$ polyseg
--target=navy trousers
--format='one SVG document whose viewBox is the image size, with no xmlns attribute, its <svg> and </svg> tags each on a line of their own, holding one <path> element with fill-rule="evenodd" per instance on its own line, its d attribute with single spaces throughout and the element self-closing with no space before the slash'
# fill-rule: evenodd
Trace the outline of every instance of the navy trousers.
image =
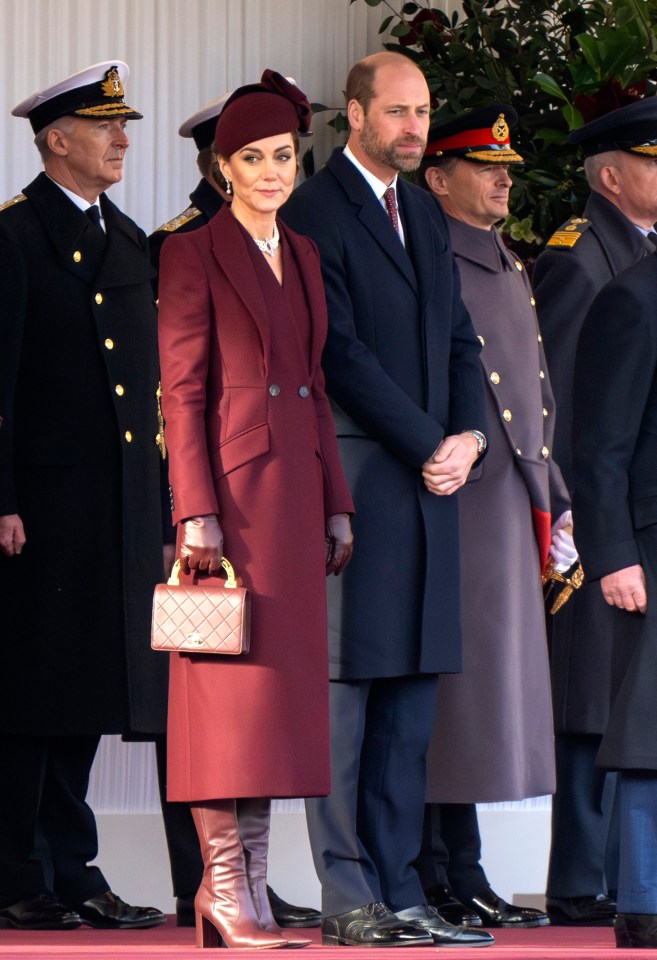
<svg viewBox="0 0 657 960">
<path fill-rule="evenodd" d="M 619 775 L 620 813 L 620 855 L 618 897 L 618 913 L 657 914 L 657 771 L 622 771 Z"/>
<path fill-rule="evenodd" d="M 417 676 L 330 683 L 332 791 L 330 797 L 308 800 L 306 806 L 310 840 L 315 867 L 322 886 L 322 911 L 325 916 L 338 915 L 376 901 L 384 901 L 394 912 L 425 902 L 422 887 L 414 863 L 420 851 L 426 780 L 426 755 L 435 717 L 437 682 L 436 675 Z"/>
<path fill-rule="evenodd" d="M 557 734 L 555 741 L 555 754 L 557 777 L 557 789 L 552 801 L 552 834 L 547 884 L 547 896 L 555 898 L 594 896 L 604 893 L 615 895 L 618 871 L 618 805 L 616 801 L 616 775 L 595 767 L 601 736 L 592 735 Z"/>
<path fill-rule="evenodd" d="M 0 793 L 0 906 L 7 906 L 50 889 L 65 903 L 74 906 L 109 889 L 109 885 L 98 867 L 87 865 L 98 855 L 98 845 L 95 817 L 86 800 L 90 772 L 100 738 L 96 736 L 18 737 L 2 735 L 0 739 L 0 761 L 3 781 Z"/>
</svg>

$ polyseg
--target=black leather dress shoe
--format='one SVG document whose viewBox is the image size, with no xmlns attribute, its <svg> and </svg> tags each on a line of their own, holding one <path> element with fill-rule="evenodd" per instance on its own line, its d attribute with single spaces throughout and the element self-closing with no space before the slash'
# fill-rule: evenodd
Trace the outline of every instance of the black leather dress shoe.
<svg viewBox="0 0 657 960">
<path fill-rule="evenodd" d="M 267 892 L 273 916 L 279 926 L 288 928 L 301 927 L 318 927 L 321 923 L 321 915 L 319 911 L 312 908 L 303 907 L 292 905 L 280 898 L 271 887 L 267 885 Z"/>
<path fill-rule="evenodd" d="M 420 905 L 397 912 L 397 917 L 406 922 L 415 923 L 430 934 L 435 945 L 455 947 L 457 946 L 470 947 L 490 946 L 494 944 L 494 938 L 486 932 L 453 925 L 445 921 L 441 914 L 432 906 L 427 904 Z"/>
<path fill-rule="evenodd" d="M 615 901 L 606 895 L 569 898 L 546 898 L 546 909 L 552 925 L 563 926 L 613 926 L 617 909 Z"/>
<path fill-rule="evenodd" d="M 502 928 L 529 928 L 550 925 L 550 920 L 547 914 L 535 908 L 517 906 L 510 904 L 494 893 L 491 888 L 471 898 L 464 900 L 466 906 L 473 909 L 480 916 L 483 927 Z"/>
<path fill-rule="evenodd" d="M 482 926 L 482 921 L 478 914 L 470 910 L 453 896 L 451 889 L 447 886 L 436 885 L 424 891 L 428 903 L 437 909 L 442 918 L 449 923 L 457 926 L 478 927 Z"/>
<path fill-rule="evenodd" d="M 50 891 L 38 894 L 34 897 L 24 899 L 11 905 L 0 908 L 0 928 L 5 929 L 38 930 L 70 930 L 79 927 L 82 922 L 81 916 L 66 906 Z"/>
<path fill-rule="evenodd" d="M 651 914 L 618 914 L 614 924 L 616 944 L 618 948 L 657 948 L 657 915 Z"/>
<path fill-rule="evenodd" d="M 179 927 L 195 927 L 195 908 L 194 904 L 195 894 L 192 893 L 186 896 L 178 896 L 176 899 L 176 925 Z"/>
<path fill-rule="evenodd" d="M 346 913 L 321 919 L 322 944 L 353 946 L 390 947 L 433 946 L 434 940 L 430 933 L 414 923 L 402 921 L 383 903 L 377 901 L 358 908 Z"/>
<path fill-rule="evenodd" d="M 165 923 L 165 915 L 157 908 L 132 906 L 123 901 L 109 890 L 104 893 L 92 898 L 76 906 L 76 910 L 84 923 L 92 927 L 102 929 L 134 929 L 154 927 Z"/>
</svg>

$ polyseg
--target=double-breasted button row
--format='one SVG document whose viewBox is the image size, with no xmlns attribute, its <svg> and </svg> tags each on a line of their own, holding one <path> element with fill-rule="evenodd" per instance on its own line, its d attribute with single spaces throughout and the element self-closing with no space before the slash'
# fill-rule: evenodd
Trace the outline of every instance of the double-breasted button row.
<svg viewBox="0 0 657 960">
<path fill-rule="evenodd" d="M 541 453 L 543 459 L 547 459 L 549 456 L 549 450 L 546 446 L 542 446 Z M 515 451 L 517 455 L 522 455 L 522 450 L 517 446 Z M 507 412 L 509 411 L 505 411 L 505 413 Z"/>
<path fill-rule="evenodd" d="M 275 397 L 279 396 L 281 392 L 281 387 L 277 384 L 271 384 L 268 389 L 270 396 Z M 301 385 L 298 389 L 298 395 L 302 398 L 307 398 L 310 394 L 310 389 L 305 385 Z"/>
</svg>

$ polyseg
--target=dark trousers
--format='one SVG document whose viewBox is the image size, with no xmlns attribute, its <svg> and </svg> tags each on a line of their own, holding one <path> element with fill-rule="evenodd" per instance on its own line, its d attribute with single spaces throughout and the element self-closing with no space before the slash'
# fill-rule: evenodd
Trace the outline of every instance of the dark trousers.
<svg viewBox="0 0 657 960">
<path fill-rule="evenodd" d="M 557 786 L 552 802 L 552 835 L 547 884 L 547 897 L 559 898 L 594 896 L 607 892 L 616 893 L 618 872 L 618 809 L 616 785 L 616 776 L 596 767 L 596 758 L 602 737 L 595 735 L 558 734 L 555 739 Z"/>
<path fill-rule="evenodd" d="M 203 871 L 203 865 L 198 837 L 194 824 L 189 804 L 182 802 L 171 802 L 166 799 L 166 736 L 156 738 L 156 749 L 158 780 L 164 826 L 169 858 L 174 896 L 186 898 L 195 895 L 201 883 Z"/>
<path fill-rule="evenodd" d="M 620 820 L 620 855 L 618 897 L 618 909 L 620 913 L 657 914 L 657 771 L 623 771 L 619 774 Z"/>
<path fill-rule="evenodd" d="M 313 860 L 322 886 L 322 911 L 325 916 L 341 914 L 372 902 L 383 901 L 395 912 L 424 902 L 423 890 L 414 865 L 420 849 L 426 778 L 426 755 L 435 717 L 437 677 L 431 675 L 330 683 L 332 792 L 329 797 L 305 802 Z"/>
<path fill-rule="evenodd" d="M 98 846 L 95 817 L 86 800 L 90 773 L 100 736 L 16 737 L 2 735 L 0 739 L 0 762 L 2 769 L 2 788 L 0 792 L 0 905 L 6 906 L 51 889 L 68 905 L 76 905 L 109 889 L 109 885 L 99 869 L 87 864 L 97 856 Z"/>
<path fill-rule="evenodd" d="M 486 891 L 489 885 L 484 871 L 480 863 L 481 853 L 481 841 L 475 804 L 449 804 L 427 803 L 424 810 L 422 848 L 416 864 L 424 891 L 434 886 L 449 886 L 457 898 L 466 900 Z"/>
</svg>

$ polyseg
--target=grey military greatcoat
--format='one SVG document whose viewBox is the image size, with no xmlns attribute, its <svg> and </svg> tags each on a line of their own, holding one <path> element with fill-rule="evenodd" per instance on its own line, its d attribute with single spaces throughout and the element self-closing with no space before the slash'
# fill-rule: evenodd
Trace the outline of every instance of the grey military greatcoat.
<svg viewBox="0 0 657 960">
<path fill-rule="evenodd" d="M 440 676 L 436 727 L 428 758 L 428 801 L 458 803 L 506 801 L 550 793 L 554 788 L 553 729 L 540 559 L 549 544 L 550 521 L 568 509 L 569 500 L 561 474 L 552 457 L 554 405 L 530 287 L 524 266 L 504 248 L 496 232 L 479 229 L 448 217 L 465 302 L 482 345 L 481 361 L 487 386 L 488 454 L 458 494 L 461 536 L 462 618 L 464 667 L 462 675 Z"/>
</svg>

